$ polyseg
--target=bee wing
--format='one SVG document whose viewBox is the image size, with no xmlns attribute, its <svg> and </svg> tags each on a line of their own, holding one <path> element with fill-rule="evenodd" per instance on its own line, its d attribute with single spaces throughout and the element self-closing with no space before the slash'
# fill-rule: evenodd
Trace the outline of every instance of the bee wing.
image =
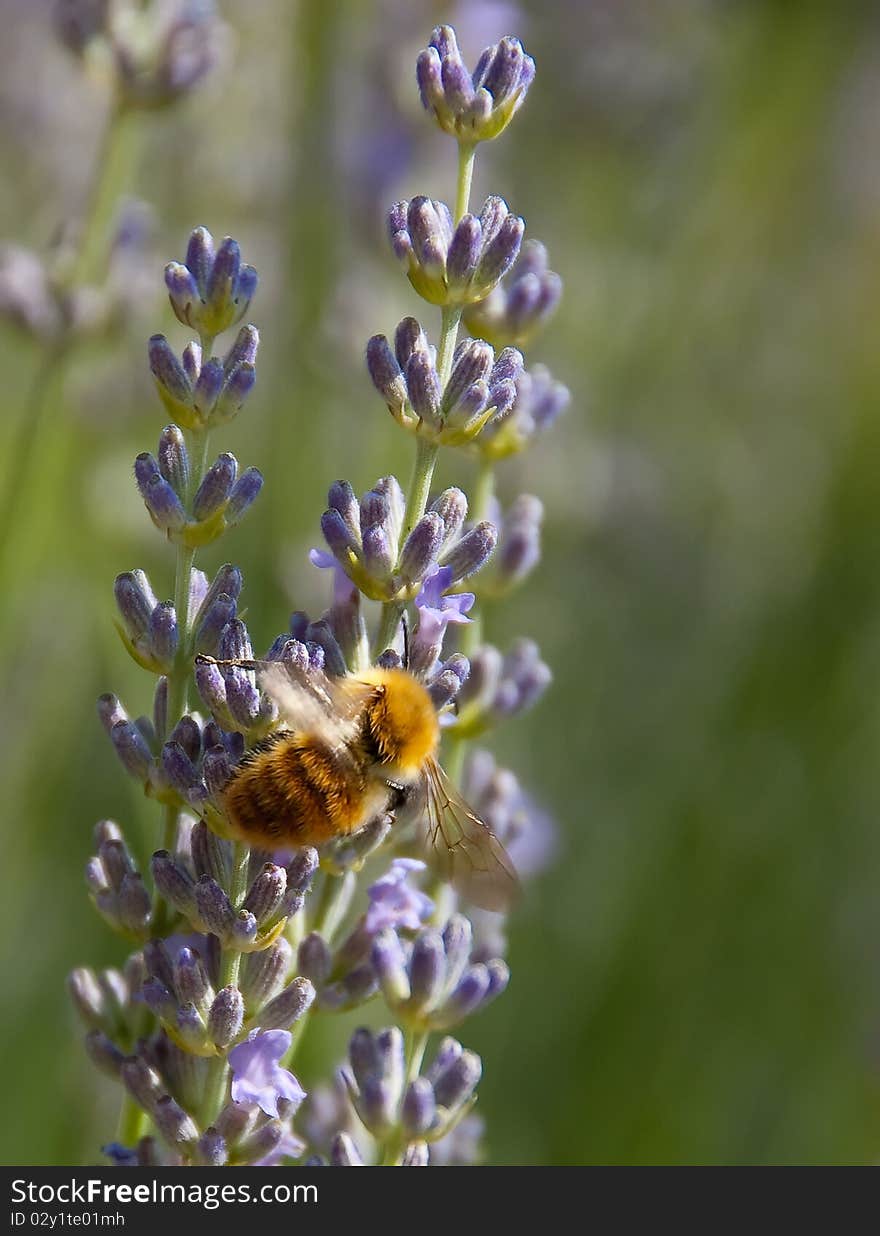
<svg viewBox="0 0 880 1236">
<path fill-rule="evenodd" d="M 494 911 L 506 911 L 519 895 L 520 885 L 515 869 L 501 842 L 483 821 L 472 811 L 435 760 L 431 759 L 426 764 L 424 774 L 427 842 L 439 871 L 467 900 L 484 909 Z"/>
<path fill-rule="evenodd" d="M 334 681 L 318 671 L 311 670 L 306 673 L 292 662 L 264 662 L 258 672 L 260 686 L 273 700 L 278 708 L 281 719 L 294 731 L 305 731 L 315 734 L 332 747 L 347 745 L 353 741 L 358 731 L 359 717 L 369 692 L 366 686 L 361 690 L 345 680 Z"/>
</svg>

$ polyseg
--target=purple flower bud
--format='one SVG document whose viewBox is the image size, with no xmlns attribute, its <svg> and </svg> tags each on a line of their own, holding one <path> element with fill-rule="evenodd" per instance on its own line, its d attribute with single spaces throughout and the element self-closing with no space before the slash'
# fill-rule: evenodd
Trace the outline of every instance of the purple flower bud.
<svg viewBox="0 0 880 1236">
<path fill-rule="evenodd" d="M 292 951 L 288 942 L 282 936 L 273 946 L 247 955 L 244 961 L 241 978 L 241 990 L 248 1003 L 258 1007 L 263 1005 L 276 993 L 283 982 L 289 968 Z"/>
<path fill-rule="evenodd" d="M 319 986 L 325 982 L 332 968 L 332 956 L 329 947 L 323 937 L 318 932 L 311 932 L 304 937 L 299 946 L 297 956 L 297 966 L 299 973 L 311 980 L 314 985 Z"/>
<path fill-rule="evenodd" d="M 426 1079 L 421 1077 L 415 1079 L 407 1088 L 401 1109 L 401 1124 L 408 1138 L 413 1139 L 421 1136 L 432 1128 L 436 1119 L 436 1106 L 433 1088 Z"/>
<path fill-rule="evenodd" d="M 136 935 L 142 935 L 148 926 L 151 918 L 151 900 L 139 872 L 128 872 L 123 877 L 117 894 L 117 914 L 121 926 Z"/>
<path fill-rule="evenodd" d="M 196 1160 L 199 1166 L 214 1167 L 224 1166 L 228 1161 L 228 1148 L 225 1139 L 216 1129 L 209 1127 L 199 1138 L 196 1148 Z"/>
<path fill-rule="evenodd" d="M 511 213 L 506 216 L 494 237 L 485 245 L 480 258 L 475 277 L 479 287 L 489 289 L 500 281 L 513 264 L 518 256 L 525 228 L 524 221 Z"/>
<path fill-rule="evenodd" d="M 286 888 L 286 873 L 285 868 L 268 862 L 253 881 L 243 904 L 244 908 L 253 914 L 260 926 L 271 919 L 281 904 Z"/>
<path fill-rule="evenodd" d="M 442 517 L 434 511 L 429 511 L 416 523 L 405 542 L 400 556 L 400 571 L 405 580 L 411 583 L 423 579 L 435 564 L 437 556 L 445 538 L 446 529 Z"/>
<path fill-rule="evenodd" d="M 138 728 L 129 721 L 120 721 L 115 724 L 110 732 L 110 737 L 116 752 L 127 771 L 136 779 L 144 782 L 148 779 L 152 766 L 152 755 L 146 742 Z"/>
<path fill-rule="evenodd" d="M 149 365 L 163 403 L 171 414 L 185 420 L 189 418 L 193 404 L 193 393 L 191 381 L 184 367 L 178 359 L 165 336 L 160 334 L 151 337 L 148 346 Z"/>
<path fill-rule="evenodd" d="M 456 349 L 452 372 L 444 392 L 443 403 L 444 412 L 448 413 L 454 410 L 472 386 L 489 378 L 495 359 L 493 350 L 490 345 L 480 340 L 463 340 Z"/>
<path fill-rule="evenodd" d="M 225 372 L 229 374 L 240 365 L 255 366 L 259 344 L 259 332 L 255 326 L 249 324 L 240 328 L 236 340 L 225 356 L 223 363 Z"/>
<path fill-rule="evenodd" d="M 184 435 L 177 425 L 169 425 L 164 428 L 160 436 L 158 450 L 158 464 L 160 473 L 169 483 L 181 499 L 186 495 L 189 475 L 189 460 Z"/>
<path fill-rule="evenodd" d="M 298 851 L 287 867 L 287 880 L 288 888 L 304 893 L 309 890 L 314 875 L 319 865 L 319 857 L 316 849 L 312 847 L 304 847 Z"/>
<path fill-rule="evenodd" d="M 375 938 L 371 952 L 371 959 L 385 997 L 391 1007 L 396 1007 L 408 1000 L 411 993 L 405 958 L 400 942 L 394 930 L 390 928 L 384 928 Z"/>
<path fill-rule="evenodd" d="M 188 917 L 192 915 L 195 907 L 194 881 L 185 868 L 178 864 L 167 850 L 158 850 L 151 858 L 151 870 L 156 887 L 161 896 L 176 909 Z"/>
<path fill-rule="evenodd" d="M 447 280 L 450 285 L 457 288 L 464 288 L 474 277 L 480 257 L 482 242 L 482 228 L 479 220 L 472 214 L 464 214 L 456 228 L 449 246 L 446 263 Z"/>
<path fill-rule="evenodd" d="M 198 914 L 205 930 L 212 933 L 222 940 L 227 938 L 234 926 L 236 914 L 227 895 L 217 882 L 208 876 L 202 876 L 195 885 L 195 897 Z"/>
<path fill-rule="evenodd" d="M 477 572 L 486 563 L 493 552 L 497 541 L 497 532 L 494 526 L 487 521 L 482 521 L 473 528 L 442 556 L 442 565 L 451 571 L 451 580 L 456 581 L 464 579 Z"/>
<path fill-rule="evenodd" d="M 225 453 L 220 455 L 213 465 L 206 472 L 193 500 L 193 517 L 199 521 L 207 520 L 219 510 L 227 501 L 236 479 L 238 466 L 233 454 Z"/>
<path fill-rule="evenodd" d="M 239 245 L 230 237 L 226 237 L 217 252 L 207 280 L 205 291 L 205 299 L 220 319 L 224 316 L 230 301 L 234 296 L 241 263 Z M 217 334 L 226 327 L 218 327 Z"/>
<path fill-rule="evenodd" d="M 429 349 L 426 337 L 418 321 L 413 317 L 408 317 L 401 320 L 396 329 L 395 336 L 395 356 L 402 370 L 406 369 L 407 364 L 411 357 L 417 353 L 429 356 Z"/>
<path fill-rule="evenodd" d="M 179 631 L 174 605 L 167 601 L 156 606 L 151 614 L 149 626 L 149 641 L 154 659 L 164 672 L 170 672 L 175 660 L 179 643 Z"/>
<path fill-rule="evenodd" d="M 97 1030 L 91 1030 L 85 1037 L 85 1045 L 87 1053 L 92 1062 L 103 1072 L 111 1077 L 118 1078 L 120 1073 L 120 1069 L 125 1057 L 122 1051 L 103 1033 Z"/>
<path fill-rule="evenodd" d="M 174 984 L 180 1002 L 193 1004 L 198 1010 L 203 1010 L 211 992 L 208 976 L 199 954 L 190 948 L 184 947 L 179 952 L 173 964 Z"/>
<path fill-rule="evenodd" d="M 193 405 L 204 423 L 212 417 L 218 399 L 225 383 L 226 377 L 221 361 L 215 358 L 205 359 L 193 392 Z"/>
<path fill-rule="evenodd" d="M 442 940 L 438 932 L 429 930 L 421 933 L 414 942 L 409 968 L 409 972 L 413 1006 L 421 1011 L 429 1009 L 439 994 L 445 977 L 445 957 Z"/>
<path fill-rule="evenodd" d="M 125 1059 L 120 1068 L 120 1075 L 124 1085 L 132 1096 L 150 1115 L 154 1117 L 159 1100 L 165 1097 L 158 1074 L 139 1056 L 130 1056 Z"/>
<path fill-rule="evenodd" d="M 349 564 L 349 553 L 357 553 L 360 547 L 353 534 L 349 525 L 337 509 L 330 508 L 321 516 L 321 529 L 328 546 L 337 559 L 344 565 Z"/>
<path fill-rule="evenodd" d="M 151 615 L 157 602 L 142 571 L 124 573 L 117 576 L 114 585 L 114 596 L 127 633 L 134 642 L 147 634 Z"/>
<path fill-rule="evenodd" d="M 143 956 L 146 974 L 151 977 L 156 978 L 170 990 L 173 986 L 173 970 L 171 961 L 164 943 L 157 940 L 149 940 L 143 946 Z"/>
<path fill-rule="evenodd" d="M 189 795 L 201 785 L 201 779 L 193 762 L 179 742 L 169 741 L 164 744 L 162 751 L 162 769 L 172 787 L 182 798 L 187 799 Z"/>
<path fill-rule="evenodd" d="M 185 261 L 186 267 L 191 274 L 196 285 L 197 293 L 200 298 L 206 298 L 209 277 L 215 260 L 215 249 L 211 233 L 205 227 L 196 227 L 191 234 L 187 246 Z"/>
<path fill-rule="evenodd" d="M 67 981 L 68 991 L 77 1012 L 86 1025 L 98 1029 L 103 1026 L 108 1012 L 106 998 L 93 971 L 86 968 L 79 968 L 71 971 Z"/>
<path fill-rule="evenodd" d="M 433 363 L 428 355 L 422 352 L 414 352 L 407 362 L 405 372 L 410 401 L 417 416 L 431 425 L 438 425 L 440 421 L 441 393 L 439 378 Z"/>
<path fill-rule="evenodd" d="M 229 939 L 232 948 L 236 948 L 240 951 L 247 951 L 256 939 L 258 928 L 256 919 L 249 911 L 242 909 L 234 916 Z"/>
<path fill-rule="evenodd" d="M 216 655 L 223 628 L 236 616 L 236 600 L 227 594 L 219 593 L 213 599 L 211 604 L 204 612 L 195 629 L 193 641 L 193 651 L 197 654 Z"/>
<path fill-rule="evenodd" d="M 197 326 L 200 292 L 195 278 L 187 267 L 177 262 L 171 262 L 165 266 L 165 281 L 171 304 L 175 314 L 180 322 L 193 327 Z"/>
<path fill-rule="evenodd" d="M 155 978 L 151 978 L 144 983 L 141 993 L 145 1002 L 149 1008 L 159 1019 L 171 1024 L 175 1022 L 177 1011 L 177 1003 L 169 989 L 159 980 Z"/>
<path fill-rule="evenodd" d="M 262 1029 L 286 1029 L 297 1021 L 313 1003 L 315 996 L 315 988 L 307 978 L 297 977 L 265 1006 L 260 1015 Z"/>
<path fill-rule="evenodd" d="M 386 529 L 380 526 L 373 526 L 364 530 L 362 540 L 362 548 L 364 565 L 371 576 L 378 580 L 383 580 L 392 569 L 394 561 L 394 550 Z"/>
<path fill-rule="evenodd" d="M 331 1166 L 364 1166 L 363 1160 L 353 1140 L 348 1134 L 343 1132 L 336 1134 L 331 1144 Z"/>
<path fill-rule="evenodd" d="M 219 1047 L 226 1047 L 239 1035 L 244 1017 L 244 1006 L 242 996 L 237 987 L 228 985 L 218 993 L 211 1006 L 208 1018 L 207 1026 L 209 1037 Z"/>
<path fill-rule="evenodd" d="M 202 360 L 202 350 L 198 342 L 192 341 L 184 347 L 182 355 L 182 366 L 191 386 L 195 385 L 201 368 Z"/>
<path fill-rule="evenodd" d="M 434 1083 L 434 1091 L 437 1104 L 453 1111 L 461 1107 L 471 1096 L 481 1077 L 482 1067 L 479 1056 L 469 1051 L 463 1051 L 439 1076 Z"/>
<path fill-rule="evenodd" d="M 162 531 L 169 535 L 183 529 L 187 522 L 187 516 L 181 501 L 170 484 L 156 470 L 145 485 L 139 486 L 144 502 L 153 521 Z"/>
<path fill-rule="evenodd" d="M 400 416 L 403 412 L 407 399 L 406 383 L 400 366 L 397 362 L 384 335 L 375 335 L 368 341 L 366 352 L 367 367 L 373 384 L 395 416 Z"/>
<path fill-rule="evenodd" d="M 158 1101 L 151 1115 L 163 1137 L 171 1144 L 190 1145 L 196 1141 L 199 1135 L 197 1127 L 191 1117 L 168 1095 L 164 1095 Z"/>
<path fill-rule="evenodd" d="M 248 398 L 256 382 L 256 371 L 253 363 L 241 362 L 226 370 L 227 376 L 214 408 L 213 421 L 217 424 L 224 424 L 234 419 Z"/>
</svg>

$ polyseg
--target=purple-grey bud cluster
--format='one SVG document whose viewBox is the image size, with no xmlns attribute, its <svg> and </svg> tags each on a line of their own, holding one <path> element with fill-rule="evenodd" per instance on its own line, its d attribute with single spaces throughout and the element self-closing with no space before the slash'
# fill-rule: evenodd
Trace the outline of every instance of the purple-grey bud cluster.
<svg viewBox="0 0 880 1236">
<path fill-rule="evenodd" d="M 535 75 L 534 61 L 526 55 L 518 38 L 508 36 L 483 51 L 472 74 L 464 67 L 453 28 L 444 25 L 434 28 L 428 47 L 420 53 L 417 62 L 417 79 L 423 105 L 435 118 L 440 128 L 467 145 L 494 138 L 503 131 L 524 100 Z"/>
<path fill-rule="evenodd" d="M 367 366 L 374 385 L 397 422 L 408 430 L 442 445 L 460 445 L 472 441 L 489 426 L 506 418 L 514 404 L 523 370 L 522 356 L 516 349 L 506 348 L 496 356 L 490 345 L 479 340 L 463 340 L 456 349 L 450 378 L 444 390 L 437 372 L 434 352 L 416 318 L 404 318 L 396 329 L 393 349 L 384 335 L 373 336 L 366 347 Z"/>
<path fill-rule="evenodd" d="M 536 365 L 518 376 L 516 397 L 506 416 L 496 418 L 489 422 L 476 443 L 476 449 L 488 459 L 497 460 L 522 451 L 529 445 L 535 436 L 552 426 L 570 403 L 570 393 L 562 383 L 554 379 L 545 366 Z"/>
<path fill-rule="evenodd" d="M 227 236 L 216 251 L 211 233 L 205 227 L 198 227 L 191 234 L 184 263 L 171 262 L 165 268 L 165 281 L 172 307 L 179 321 L 198 331 L 202 338 L 212 339 L 239 321 L 246 314 L 258 282 L 257 272 L 252 266 L 242 263 L 238 243 Z"/>
<path fill-rule="evenodd" d="M 125 106 L 151 109 L 167 105 L 193 90 L 224 57 L 229 41 L 229 28 L 218 17 L 212 0 L 174 0 L 170 3 L 144 3 L 136 0 L 55 0 L 53 12 L 54 28 L 61 42 L 78 57 L 98 59 L 112 68 L 116 93 Z M 96 58 L 94 44 L 101 44 L 100 55 Z"/>
<path fill-rule="evenodd" d="M 203 702 L 223 731 L 245 735 L 250 746 L 278 727 L 278 711 L 275 702 L 259 685 L 255 671 L 235 665 L 218 664 L 211 657 L 197 660 L 195 668 L 196 685 Z M 301 639 L 289 632 L 277 637 L 267 652 L 264 661 L 285 662 L 303 672 L 313 669 L 341 673 L 345 671 L 342 655 L 326 624 L 302 624 L 303 615 L 294 614 L 291 621 L 291 628 L 307 638 Z M 233 617 L 224 626 L 217 638 L 217 656 L 220 661 L 252 661 L 254 653 L 247 627 L 242 620 Z M 331 669 L 324 643 L 335 651 L 334 663 Z M 324 644 L 317 643 L 316 636 L 323 638 Z"/>
<path fill-rule="evenodd" d="M 521 879 L 529 879 L 545 869 L 556 853 L 558 842 L 557 827 L 551 816 L 523 790 L 515 774 L 510 770 L 499 766 L 490 752 L 478 748 L 471 752 L 465 770 L 462 788 L 473 808 L 503 843 Z M 480 956 L 488 956 L 481 947 Z"/>
<path fill-rule="evenodd" d="M 134 199 L 123 202 L 105 251 L 103 267 L 105 274 L 100 285 L 72 282 L 77 257 L 71 238 L 64 236 L 45 259 L 30 249 L 11 243 L 0 245 L 0 316 L 47 345 L 113 337 L 149 300 L 152 285 L 145 282 L 153 230 L 152 212 L 145 203 Z"/>
<path fill-rule="evenodd" d="M 373 940 L 371 959 L 387 1004 L 404 1024 L 423 1030 L 449 1029 L 484 1007 L 505 990 L 509 980 L 509 972 L 505 963 L 497 958 L 484 962 L 472 963 L 473 936 L 470 921 L 461 914 L 451 917 L 442 930 L 427 928 L 420 932 L 412 942 L 402 941 L 394 930 L 386 928 Z"/>
<path fill-rule="evenodd" d="M 539 241 L 530 240 L 523 245 L 517 261 L 504 281 L 496 286 L 478 303 L 466 307 L 463 322 L 472 336 L 486 340 L 496 347 L 513 346 L 523 348 L 543 328 L 555 312 L 562 294 L 562 281 L 559 275 L 549 269 L 546 248 Z"/>
<path fill-rule="evenodd" d="M 538 564 L 541 554 L 541 531 L 544 513 L 543 503 L 533 495 L 521 494 L 504 513 L 496 502 L 491 516 L 499 534 L 498 546 L 489 567 L 474 584 L 480 599 L 488 597 L 495 599 L 505 596 L 509 591 L 523 582 Z"/>
<path fill-rule="evenodd" d="M 194 494 L 190 493 L 190 461 L 183 433 L 177 425 L 171 424 L 164 429 L 160 437 L 157 457 L 148 452 L 141 453 L 135 460 L 134 471 L 138 489 L 154 524 L 169 540 L 192 549 L 209 544 L 238 523 L 260 493 L 264 480 L 256 468 L 249 468 L 239 475 L 237 459 L 230 453 L 222 453 L 207 470 Z"/>
<path fill-rule="evenodd" d="M 470 656 L 470 673 L 458 694 L 456 719 L 451 728 L 462 737 L 472 737 L 508 718 L 527 710 L 538 701 L 552 681 L 551 671 L 541 658 L 538 645 L 530 639 L 522 638 L 514 642 L 508 653 L 503 654 L 491 644 L 483 644 Z"/>
<path fill-rule="evenodd" d="M 429 303 L 444 306 L 471 305 L 487 297 L 511 267 L 519 254 L 525 226 L 523 220 L 512 213 L 500 196 L 489 197 L 478 215 L 467 212 L 455 225 L 448 207 L 444 203 L 421 196 L 396 203 L 389 212 L 388 227 L 392 248 L 416 292 Z"/>
<path fill-rule="evenodd" d="M 328 492 L 328 508 L 320 521 L 325 540 L 338 565 L 365 596 L 378 601 L 407 601 L 418 595 L 424 580 L 442 568 L 448 569 L 448 589 L 479 571 L 493 553 L 496 540 L 495 528 L 486 520 L 463 532 L 468 503 L 462 491 L 452 488 L 441 493 L 407 535 L 397 555 L 405 508 L 402 490 L 395 477 L 383 477 L 359 500 L 347 481 L 337 481 Z M 329 561 L 318 558 L 319 565 L 330 565 Z"/>
<path fill-rule="evenodd" d="M 148 351 L 150 367 L 158 392 L 167 411 L 180 424 L 189 429 L 213 428 L 229 422 L 238 414 L 253 388 L 256 378 L 255 366 L 260 334 L 253 325 L 244 325 L 239 331 L 235 341 L 222 360 L 214 357 L 203 358 L 201 345 L 193 340 L 186 346 L 180 361 L 163 334 L 155 335 L 149 340 Z"/>
<path fill-rule="evenodd" d="M 433 1061 L 423 1074 L 407 1084 L 403 1036 L 396 1026 L 373 1033 L 364 1027 L 354 1031 L 349 1046 L 349 1060 L 342 1073 L 353 1106 L 364 1127 L 380 1142 L 397 1142 L 402 1166 L 426 1166 L 429 1161 L 428 1145 L 445 1137 L 471 1106 L 482 1071 L 481 1059 L 452 1038 L 441 1039 Z M 340 1133 L 331 1152 L 331 1161 L 340 1165 L 354 1165 L 364 1161 L 348 1133 Z"/>
<path fill-rule="evenodd" d="M 91 897 L 98 911 L 114 929 L 136 940 L 143 940 L 149 928 L 151 917 L 151 899 L 118 825 L 110 820 L 100 821 L 95 830 L 96 854 L 90 858 L 86 866 L 86 880 Z"/>
</svg>

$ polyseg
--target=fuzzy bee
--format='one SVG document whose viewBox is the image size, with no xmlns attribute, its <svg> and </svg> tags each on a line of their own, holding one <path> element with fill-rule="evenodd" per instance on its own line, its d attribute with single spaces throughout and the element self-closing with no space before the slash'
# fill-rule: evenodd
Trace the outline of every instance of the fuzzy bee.
<svg viewBox="0 0 880 1236">
<path fill-rule="evenodd" d="M 306 674 L 283 662 L 219 661 L 203 656 L 201 662 L 256 670 L 262 689 L 276 702 L 280 720 L 279 728 L 250 750 L 223 787 L 220 806 L 234 834 L 265 849 L 323 844 L 337 837 L 355 833 L 383 813 L 395 810 L 417 794 L 424 811 L 427 841 L 435 868 L 471 902 L 488 910 L 505 910 L 517 896 L 518 878 L 501 842 L 461 798 L 436 760 L 440 734 L 436 711 L 426 688 L 405 668 L 376 668 L 334 680 L 312 670 Z"/>
</svg>

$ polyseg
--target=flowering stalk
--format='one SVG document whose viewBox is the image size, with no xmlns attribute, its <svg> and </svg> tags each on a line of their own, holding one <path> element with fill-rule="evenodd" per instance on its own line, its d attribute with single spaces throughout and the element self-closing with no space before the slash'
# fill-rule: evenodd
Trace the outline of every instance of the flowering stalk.
<svg viewBox="0 0 880 1236">
<path fill-rule="evenodd" d="M 257 672 L 250 635 L 238 614 L 242 572 L 227 563 L 211 582 L 195 567 L 196 552 L 238 522 L 260 492 L 261 477 L 224 452 L 210 464 L 209 435 L 240 412 L 254 384 L 258 331 L 244 324 L 222 358 L 211 355 L 218 339 L 245 316 L 258 281 L 231 238 L 219 245 L 200 227 L 191 235 L 184 262 L 166 266 L 165 281 L 176 318 L 199 336 L 179 353 L 163 335 L 149 340 L 149 363 L 162 404 L 173 420 L 161 431 L 157 453 L 137 456 L 134 476 L 151 521 L 175 547 L 174 600 L 161 602 L 140 569 L 120 574 L 115 585 L 119 632 L 129 654 L 156 679 L 152 717 L 130 718 L 115 695 L 101 697 L 98 714 L 124 767 L 163 808 L 163 836 L 146 877 L 138 871 L 118 824 L 101 821 L 85 876 L 96 909 L 136 947 L 121 971 L 76 970 L 69 985 L 95 1065 L 121 1082 L 127 1097 L 116 1140 L 104 1152 L 117 1164 L 274 1165 L 283 1162 L 417 1166 L 477 1159 L 480 1122 L 471 1114 L 483 1063 L 449 1033 L 501 995 L 509 981 L 500 916 L 480 910 L 412 854 L 423 828 L 420 809 L 399 808 L 389 783 L 388 809 L 315 848 L 263 849 L 242 842 L 228 791 L 278 741 L 283 722 L 271 672 Z M 394 643 L 402 615 L 411 604 L 417 615 L 406 664 L 432 721 L 447 726 L 458 747 L 536 700 L 549 680 L 536 646 L 524 639 L 505 655 L 482 642 L 471 613 L 482 578 L 493 597 L 525 577 L 537 557 L 536 499 L 519 498 L 499 525 L 493 495 L 495 461 L 528 444 L 539 421 L 549 422 L 547 383 L 526 375 L 518 347 L 505 343 L 506 275 L 516 284 L 524 223 L 492 196 L 477 216 L 467 210 L 476 145 L 501 133 L 524 98 L 535 68 L 515 38 L 486 49 L 472 74 L 465 71 L 451 28 L 438 27 L 417 65 L 424 105 L 460 147 L 455 211 L 421 196 L 393 207 L 389 219 L 393 247 L 417 293 L 442 310 L 437 354 L 414 317 L 400 322 L 392 343 L 377 335 L 367 345 L 368 372 L 399 426 L 416 437 L 416 465 L 408 494 L 388 475 L 359 497 L 346 480 L 331 484 L 321 526 L 327 548 L 312 550 L 311 563 L 332 572 L 332 601 L 317 621 L 298 611 L 262 657 L 300 684 L 402 667 Z M 547 861 L 549 825 L 509 772 L 476 751 L 466 772 L 471 805 L 525 878 Z M 333 1084 L 305 1093 L 292 1069 L 313 1014 L 346 1015 L 380 999 L 393 1023 L 376 1032 L 356 1028 Z M 483 461 L 474 502 L 457 486 L 431 495 L 434 463 L 443 448 L 474 452 Z M 458 341 L 459 326 L 493 297 L 494 345 L 477 336 Z M 360 605 L 363 597 L 382 603 L 379 629 L 372 641 Z M 445 647 L 450 627 L 464 627 L 467 655 Z M 298 838 L 269 832 L 271 808 L 258 799 L 257 815 L 274 842 Z M 192 675 L 203 712 L 190 711 Z"/>
<path fill-rule="evenodd" d="M 35 337 L 42 351 L 10 454 L 17 464 L 8 474 L 0 502 L 0 517 L 8 527 L 28 488 L 37 458 L 44 468 L 48 452 L 42 449 L 49 417 L 73 353 L 84 341 L 112 333 L 130 312 L 125 273 L 142 241 L 130 207 L 119 213 L 119 204 L 138 159 L 143 109 L 168 105 L 187 95 L 216 64 L 227 32 L 209 3 L 196 7 L 185 3 L 143 6 L 135 0 L 119 0 L 112 6 L 95 4 L 89 0 L 54 0 L 53 17 L 57 37 L 80 61 L 84 70 L 100 62 L 111 69 L 106 113 L 74 243 L 60 245 L 47 260 L 11 244 L 0 250 L 0 311 Z M 16 543 L 12 537 L 5 542 L 0 577 L 8 573 Z M 60 467 L 66 455 L 62 448 L 55 453 Z M 48 493 L 56 489 L 45 476 Z"/>
</svg>

